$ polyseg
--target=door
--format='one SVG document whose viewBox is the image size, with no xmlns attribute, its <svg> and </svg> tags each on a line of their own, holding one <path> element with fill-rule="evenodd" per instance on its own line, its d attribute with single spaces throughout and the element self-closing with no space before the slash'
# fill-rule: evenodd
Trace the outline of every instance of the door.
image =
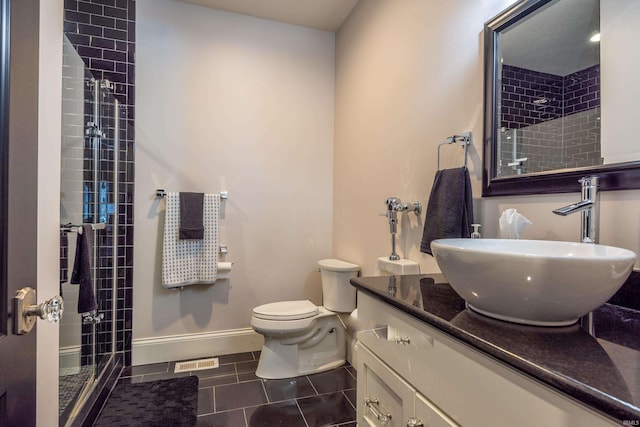
<svg viewBox="0 0 640 427">
<path fill-rule="evenodd" d="M 0 328 L 0 426 L 32 426 L 36 424 L 36 327 L 28 334 L 18 335 L 13 332 L 14 325 L 12 299 L 18 289 L 29 286 L 36 289 L 38 269 L 37 259 L 38 239 L 38 98 L 38 20 L 39 6 L 37 1 L 32 0 L 22 1 L 0 0 L 2 15 L 2 24 L 0 120 Z"/>
</svg>

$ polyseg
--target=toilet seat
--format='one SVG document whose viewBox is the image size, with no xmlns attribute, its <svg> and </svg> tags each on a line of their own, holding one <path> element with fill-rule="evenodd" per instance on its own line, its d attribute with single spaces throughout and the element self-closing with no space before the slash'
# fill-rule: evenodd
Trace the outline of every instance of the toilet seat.
<svg viewBox="0 0 640 427">
<path fill-rule="evenodd" d="M 253 316 L 259 319 L 278 321 L 282 321 L 306 319 L 317 316 L 319 312 L 318 307 L 314 304 L 307 300 L 299 300 L 295 301 L 283 301 L 261 305 L 253 309 Z"/>
</svg>

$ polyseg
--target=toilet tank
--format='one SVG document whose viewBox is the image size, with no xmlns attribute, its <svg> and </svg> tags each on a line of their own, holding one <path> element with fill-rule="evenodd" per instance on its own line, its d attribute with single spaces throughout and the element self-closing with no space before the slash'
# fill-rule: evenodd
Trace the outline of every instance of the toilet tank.
<svg viewBox="0 0 640 427">
<path fill-rule="evenodd" d="M 358 265 L 335 259 L 325 259 L 318 262 L 321 274 L 323 294 L 323 306 L 327 309 L 334 312 L 352 312 L 356 307 L 356 288 L 350 285 L 350 279 L 356 277 L 360 268 Z"/>
</svg>

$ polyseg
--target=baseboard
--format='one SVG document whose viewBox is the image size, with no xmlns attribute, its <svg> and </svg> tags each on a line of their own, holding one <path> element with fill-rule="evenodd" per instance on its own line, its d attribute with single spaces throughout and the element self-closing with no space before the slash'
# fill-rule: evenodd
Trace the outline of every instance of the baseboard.
<svg viewBox="0 0 640 427">
<path fill-rule="evenodd" d="M 134 339 L 132 343 L 132 366 L 156 363 L 185 360 L 260 350 L 263 344 L 263 337 L 250 328 L 239 329 L 200 333 L 138 339 Z"/>
<path fill-rule="evenodd" d="M 79 368 L 81 359 L 81 346 L 71 346 L 69 347 L 61 347 L 59 351 L 59 369 L 75 368 Z"/>
</svg>

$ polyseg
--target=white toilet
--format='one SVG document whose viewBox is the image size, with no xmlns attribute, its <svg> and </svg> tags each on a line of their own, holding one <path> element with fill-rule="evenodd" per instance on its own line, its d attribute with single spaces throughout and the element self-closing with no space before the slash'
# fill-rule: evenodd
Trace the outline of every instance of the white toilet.
<svg viewBox="0 0 640 427">
<path fill-rule="evenodd" d="M 277 302 L 254 307 L 251 323 L 253 329 L 264 336 L 264 343 L 256 372 L 257 377 L 269 379 L 289 378 L 319 372 L 340 366 L 345 363 L 346 350 L 345 331 L 337 313 L 349 313 L 356 308 L 356 289 L 348 283 L 352 277 L 356 277 L 359 270 L 358 265 L 334 259 L 327 259 L 317 262 L 320 268 L 323 293 L 323 306 L 319 307 L 307 300 Z"/>
</svg>

